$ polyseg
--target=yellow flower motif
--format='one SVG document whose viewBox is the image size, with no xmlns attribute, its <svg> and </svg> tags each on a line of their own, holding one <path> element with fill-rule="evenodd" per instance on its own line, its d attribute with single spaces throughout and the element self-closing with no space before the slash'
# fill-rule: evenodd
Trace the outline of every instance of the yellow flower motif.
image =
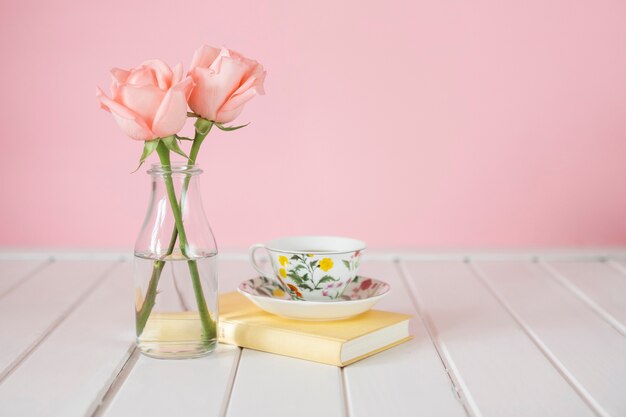
<svg viewBox="0 0 626 417">
<path fill-rule="evenodd" d="M 272 292 L 272 294 L 276 297 L 283 297 L 285 293 L 284 292 L 284 291 L 279 288 L 275 288 Z"/>
<path fill-rule="evenodd" d="M 281 266 L 284 266 L 289 262 L 287 257 L 285 256 L 279 256 L 279 258 L 278 259 Z"/>
<path fill-rule="evenodd" d="M 313 257 L 315 255 L 313 254 L 308 254 L 305 256 L 309 257 Z"/>
<path fill-rule="evenodd" d="M 287 273 L 286 272 L 285 268 L 280 268 L 279 271 L 279 273 L 282 278 L 286 278 Z"/>
<path fill-rule="evenodd" d="M 328 258 L 325 258 L 320 261 L 319 265 L 322 270 L 326 272 L 333 268 L 333 264 L 334 266 L 332 259 Z"/>
</svg>

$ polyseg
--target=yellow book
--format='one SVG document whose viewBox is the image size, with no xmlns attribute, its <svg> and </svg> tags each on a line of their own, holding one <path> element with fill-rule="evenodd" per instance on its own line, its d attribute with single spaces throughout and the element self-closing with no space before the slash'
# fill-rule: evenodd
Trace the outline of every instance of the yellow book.
<svg viewBox="0 0 626 417">
<path fill-rule="evenodd" d="M 323 322 L 308 322 L 285 319 L 261 310 L 239 293 L 231 292 L 220 296 L 219 304 L 219 342 L 243 347 L 342 367 L 397 345 L 410 339 L 408 323 L 411 316 L 395 313 L 372 310 L 347 320 Z"/>
</svg>

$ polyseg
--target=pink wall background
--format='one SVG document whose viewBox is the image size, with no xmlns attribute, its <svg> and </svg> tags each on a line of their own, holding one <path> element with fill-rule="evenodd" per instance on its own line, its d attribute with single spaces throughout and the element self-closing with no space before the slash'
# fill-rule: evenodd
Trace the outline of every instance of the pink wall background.
<svg viewBox="0 0 626 417">
<path fill-rule="evenodd" d="M 575 1 L 473 1 L 429 0 L 397 2 L 362 0 L 184 2 L 110 0 L 105 2 L 26 0 L 0 3 L 0 47 L 2 52 L 0 108 L 2 147 L 0 154 L 0 246 L 131 248 L 148 204 L 149 178 L 143 171 L 131 175 L 141 151 L 141 144 L 125 138 L 108 114 L 97 108 L 94 92 L 96 84 L 108 89 L 110 67 L 130 67 L 154 56 L 189 66 L 193 51 L 202 43 L 228 46 L 261 61 L 267 69 L 266 96 L 253 99 L 237 122 L 253 122 L 248 128 L 233 133 L 213 132 L 203 147 L 200 162 L 204 167 L 203 194 L 207 213 L 221 247 L 241 247 L 279 235 L 308 233 L 349 235 L 362 238 L 375 247 L 504 247 L 626 244 L 626 1 Z"/>
</svg>

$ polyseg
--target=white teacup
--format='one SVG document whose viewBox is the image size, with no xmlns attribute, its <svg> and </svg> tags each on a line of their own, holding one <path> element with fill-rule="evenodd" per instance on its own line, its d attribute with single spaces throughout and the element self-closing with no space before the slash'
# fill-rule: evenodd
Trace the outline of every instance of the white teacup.
<svg viewBox="0 0 626 417">
<path fill-rule="evenodd" d="M 333 301 L 339 299 L 347 285 L 355 278 L 360 261 L 360 255 L 366 247 L 365 243 L 359 240 L 342 237 L 318 236 L 298 236 L 274 239 L 264 244 L 255 244 L 250 247 L 249 252 L 253 266 L 261 275 L 269 279 L 277 280 L 285 290 L 295 299 L 313 301 Z M 262 248 L 268 252 L 273 271 L 269 273 L 263 270 L 256 262 L 255 252 Z"/>
</svg>

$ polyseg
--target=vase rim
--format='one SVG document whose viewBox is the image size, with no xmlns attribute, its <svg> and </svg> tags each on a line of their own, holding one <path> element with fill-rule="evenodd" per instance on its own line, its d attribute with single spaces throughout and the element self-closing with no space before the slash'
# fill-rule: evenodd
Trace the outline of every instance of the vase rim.
<svg viewBox="0 0 626 417">
<path fill-rule="evenodd" d="M 151 165 L 151 168 L 146 172 L 150 175 L 181 174 L 188 175 L 197 175 L 203 172 L 198 164 L 194 164 L 192 165 L 185 162 L 173 162 L 169 165 L 164 165 L 155 163 Z"/>
</svg>

